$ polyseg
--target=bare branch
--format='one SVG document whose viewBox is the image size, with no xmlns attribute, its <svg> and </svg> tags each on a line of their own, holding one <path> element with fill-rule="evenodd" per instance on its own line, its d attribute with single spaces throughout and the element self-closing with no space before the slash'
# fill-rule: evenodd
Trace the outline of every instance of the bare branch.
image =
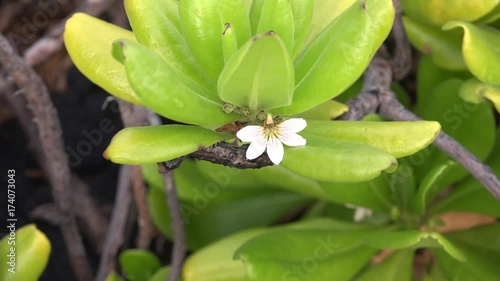
<svg viewBox="0 0 500 281">
<path fill-rule="evenodd" d="M 118 251 L 124 240 L 125 235 L 124 235 L 130 208 L 132 203 L 131 184 L 130 177 L 131 179 L 131 166 L 123 165 L 120 169 L 118 181 L 117 193 L 115 197 L 115 203 L 113 209 L 111 220 L 105 242 L 104 249 L 102 254 L 96 279 L 98 281 L 104 281 L 108 275 L 116 267 L 116 259 Z"/>
<path fill-rule="evenodd" d="M 179 165 L 182 160 L 178 161 L 177 160 L 169 163 L 158 163 L 160 173 L 164 174 L 164 180 L 167 204 L 169 208 L 172 221 L 172 226 L 174 237 L 174 244 L 171 261 L 171 269 L 167 281 L 175 281 L 180 278 L 183 261 L 186 253 L 186 242 L 184 224 L 181 213 L 181 208 L 177 192 L 173 178 L 172 171 Z"/>
<path fill-rule="evenodd" d="M 92 280 L 92 272 L 88 263 L 85 251 L 72 209 L 71 201 L 71 197 L 68 189 L 70 185 L 70 174 L 68 163 L 67 156 L 63 149 L 62 132 L 58 117 L 49 95 L 47 88 L 40 78 L 36 73 L 14 50 L 3 35 L 0 35 L 0 61 L 4 68 L 10 75 L 18 86 L 26 99 L 28 108 L 32 111 L 37 130 L 43 157 L 47 162 L 41 165 L 50 180 L 52 191 L 52 195 L 59 210 L 64 215 L 61 225 L 61 229 L 66 245 L 71 263 L 78 279 L 82 281 Z"/>
<path fill-rule="evenodd" d="M 239 147 L 234 146 L 225 142 L 220 142 L 208 147 L 202 147 L 197 151 L 188 155 L 191 157 L 211 162 L 217 164 L 243 169 L 252 168 L 259 168 L 273 165 L 266 153 L 262 155 L 256 159 L 252 160 L 248 160 L 245 155 L 248 145 L 244 145 Z"/>
</svg>

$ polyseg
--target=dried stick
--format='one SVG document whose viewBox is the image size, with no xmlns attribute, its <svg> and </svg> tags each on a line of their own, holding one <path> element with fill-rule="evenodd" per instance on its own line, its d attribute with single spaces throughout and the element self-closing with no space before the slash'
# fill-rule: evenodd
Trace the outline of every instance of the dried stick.
<svg viewBox="0 0 500 281">
<path fill-rule="evenodd" d="M 180 277 L 184 258 L 186 253 L 186 242 L 184 226 L 179 199 L 173 178 L 172 171 L 181 164 L 183 158 L 179 158 L 168 162 L 158 163 L 159 167 L 159 172 L 164 175 L 164 180 L 167 204 L 169 208 L 172 221 L 172 226 L 174 237 L 174 244 L 171 259 L 171 269 L 167 281 L 176 281 Z"/>
<path fill-rule="evenodd" d="M 71 263 L 78 280 L 85 281 L 92 280 L 92 272 L 88 263 L 84 247 L 76 223 L 71 206 L 71 197 L 68 189 L 70 185 L 70 174 L 67 157 L 63 149 L 62 132 L 58 117 L 49 95 L 47 88 L 40 78 L 36 73 L 14 50 L 3 35 L 0 35 L 0 61 L 6 71 L 11 75 L 13 79 L 22 91 L 30 109 L 34 117 L 34 121 L 37 126 L 41 148 L 45 157 L 46 162 L 42 163 L 42 167 L 47 175 L 51 184 L 53 198 L 59 210 L 64 216 L 61 225 L 61 230 L 64 238 Z"/>
<path fill-rule="evenodd" d="M 155 231 L 152 222 L 147 206 L 146 195 L 146 188 L 143 181 L 143 177 L 142 172 L 140 166 L 134 165 L 131 168 L 132 183 L 135 201 L 138 212 L 138 228 L 137 247 L 141 249 L 148 249 L 150 243 L 153 237 Z"/>
<path fill-rule="evenodd" d="M 116 198 L 109 227 L 104 246 L 103 255 L 102 253 L 96 280 L 99 281 L 104 281 L 108 275 L 116 267 L 116 258 L 118 251 L 124 240 L 125 235 L 124 234 L 131 204 L 132 203 L 131 184 L 130 179 L 131 175 L 131 167 L 127 165 L 120 166 L 120 168 Z"/>
<path fill-rule="evenodd" d="M 98 281 L 104 281 L 109 273 L 115 268 L 116 264 L 115 260 L 120 247 L 124 241 L 126 224 L 132 202 L 131 188 L 133 181 L 141 180 L 140 187 L 136 181 L 134 190 L 138 206 L 145 206 L 145 188 L 142 182 L 142 176 L 139 169 L 139 175 L 133 171 L 133 166 L 125 165 L 121 165 L 116 197 L 111 221 L 104 246 L 96 279 Z M 125 127 L 147 125 L 150 117 L 150 110 L 144 107 L 131 104 L 121 100 L 117 100 L 120 111 L 122 121 Z M 145 214 L 141 221 L 139 217 L 139 226 L 140 237 L 147 237 L 145 238 L 139 238 L 147 242 L 140 242 L 140 244 L 148 244 L 153 227 L 147 209 L 141 211 L 147 213 L 147 218 Z M 140 230 L 145 227 L 151 230 Z M 148 222 L 150 226 L 145 226 Z M 143 189 L 141 191 L 136 189 Z"/>
<path fill-rule="evenodd" d="M 227 166 L 232 167 L 243 169 L 252 168 L 259 168 L 273 165 L 266 153 L 262 155 L 256 159 L 252 160 L 248 160 L 245 155 L 248 144 L 240 147 L 236 147 L 230 144 L 224 142 L 220 142 L 208 147 L 202 147 L 197 151 L 190 154 L 188 156 L 202 160 L 208 161 L 210 162 Z"/>
</svg>

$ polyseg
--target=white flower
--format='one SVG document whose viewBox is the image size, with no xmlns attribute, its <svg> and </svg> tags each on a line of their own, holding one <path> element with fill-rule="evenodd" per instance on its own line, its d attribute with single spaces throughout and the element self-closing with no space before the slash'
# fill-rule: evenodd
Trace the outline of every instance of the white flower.
<svg viewBox="0 0 500 281">
<path fill-rule="evenodd" d="M 251 143 L 246 152 L 246 158 L 250 160 L 255 159 L 264 153 L 267 147 L 267 153 L 271 161 L 277 166 L 282 161 L 284 154 L 284 149 L 282 143 L 291 146 L 302 146 L 306 144 L 306 140 L 301 136 L 297 134 L 307 126 L 307 124 L 305 120 L 301 118 L 291 118 L 279 124 L 274 124 L 272 117 L 268 114 L 266 121 L 263 126 L 257 126 L 253 125 L 247 126 L 238 131 L 236 135 L 241 141 Z"/>
</svg>

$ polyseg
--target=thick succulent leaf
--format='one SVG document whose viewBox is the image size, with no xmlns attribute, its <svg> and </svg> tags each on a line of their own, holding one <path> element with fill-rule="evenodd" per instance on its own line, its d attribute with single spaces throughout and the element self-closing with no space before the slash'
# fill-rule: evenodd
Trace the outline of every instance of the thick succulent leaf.
<svg viewBox="0 0 500 281">
<path fill-rule="evenodd" d="M 424 232 L 416 231 L 402 231 L 386 233 L 384 232 L 367 235 L 363 239 L 366 244 L 379 249 L 394 249 L 417 248 L 442 248 L 451 256 L 459 261 L 466 261 L 467 259 L 462 250 L 453 245 L 453 244 L 440 234 L 436 232 Z"/>
<path fill-rule="evenodd" d="M 498 233 L 500 233 L 500 223 L 495 223 L 493 224 L 487 225 L 470 229 L 452 232 L 445 234 L 445 237 L 454 243 L 471 247 L 476 248 L 474 249 L 485 256 L 493 257 L 496 261 L 500 256 L 500 239 L 498 239 Z"/>
<path fill-rule="evenodd" d="M 138 42 L 146 46 L 164 58 L 173 68 L 177 68 L 182 74 L 192 79 L 205 86 L 215 88 L 199 67 L 190 50 L 183 35 L 180 23 L 178 10 L 179 2 L 176 0 L 164 0 L 160 1 L 150 0 L 125 0 L 124 4 L 129 22 L 136 37 Z M 215 94 L 215 90 L 211 93 Z"/>
<path fill-rule="evenodd" d="M 186 229 L 187 244 L 192 249 L 197 249 L 227 235 L 247 228 L 264 226 L 274 222 L 289 212 L 310 202 L 310 199 L 297 194 L 277 190 L 265 185 L 257 184 L 253 187 L 242 188 L 238 187 L 232 188 L 231 183 L 221 182 L 205 177 L 199 173 L 193 161 L 185 160 L 181 166 L 174 171 L 174 178 L 181 203 L 181 209 Z M 166 203 L 164 190 L 151 189 L 148 199 L 153 221 L 160 231 L 168 237 L 172 237 L 169 212 Z"/>
<path fill-rule="evenodd" d="M 124 64 L 128 79 L 131 86 L 147 107 L 168 118 L 185 123 L 207 126 L 215 126 L 225 124 L 238 119 L 238 115 L 234 114 L 226 114 L 222 109 L 222 102 L 217 103 L 205 97 L 212 95 L 209 90 L 182 74 L 176 69 L 171 66 L 162 57 L 136 42 L 128 40 L 118 40 L 113 45 L 113 56 Z"/>
<path fill-rule="evenodd" d="M 171 270 L 171 266 L 165 266 L 163 267 L 157 271 L 155 273 L 148 281 L 162 281 L 167 280 L 168 277 Z M 182 281 L 184 280 L 183 278 L 179 278 L 178 281 Z"/>
<path fill-rule="evenodd" d="M 367 271 L 357 278 L 353 279 L 356 281 L 370 281 L 374 280 L 395 281 L 413 281 L 413 266 L 414 252 L 411 250 L 403 250 L 401 251 L 397 251 L 386 258 L 379 264 L 373 265 Z"/>
<path fill-rule="evenodd" d="M 282 164 L 284 167 L 300 175 L 321 181 L 346 182 L 358 182 L 371 179 L 377 176 L 383 171 L 393 172 L 397 166 L 397 161 L 391 154 L 371 146 L 365 144 L 349 141 L 320 137 L 311 134 L 301 133 L 307 140 L 306 146 L 296 147 L 285 147 L 285 152 Z"/>
<path fill-rule="evenodd" d="M 308 35 L 313 17 L 314 3 L 317 1 L 303 0 L 291 0 L 290 5 L 292 10 L 293 18 L 294 33 L 293 38 L 293 46 L 292 57 L 295 57 L 299 52 L 301 50 L 302 44 Z"/>
<path fill-rule="evenodd" d="M 38 230 L 34 224 L 30 224 L 18 229 L 15 233 L 15 240 L 10 239 L 11 235 L 6 235 L 0 242 L 0 280 L 19 281 L 38 280 L 42 274 L 48 262 L 51 249 L 51 245 L 45 234 Z M 10 251 L 13 247 L 16 251 Z M 6 227 L 10 224 L 6 222 Z M 15 241 L 15 245 L 10 242 Z M 14 257 L 14 261 L 12 261 L 11 257 Z M 14 272 L 9 271 L 12 268 Z M 5 229 L 10 231 L 10 228 Z"/>
<path fill-rule="evenodd" d="M 462 246 L 461 251 L 465 253 L 467 257 L 467 262 L 460 262 L 452 258 L 442 250 L 437 249 L 433 250 L 436 259 L 435 266 L 437 266 L 447 280 L 497 280 L 500 275 L 500 267 L 498 267 L 498 255 L 496 260 L 483 256 L 480 249 Z"/>
<path fill-rule="evenodd" d="M 355 231 L 351 230 L 343 231 L 332 229 L 326 226 L 320 228 L 298 229 L 285 229 L 273 231 L 256 237 L 247 242 L 235 253 L 235 257 L 244 262 L 249 280 L 253 281 L 268 280 L 287 280 L 302 279 L 306 276 L 308 281 L 323 281 L 335 276 L 336 281 L 350 280 L 370 259 L 377 250 L 359 244 L 361 237 L 374 231 L 369 229 Z"/>
<path fill-rule="evenodd" d="M 443 26 L 443 29 L 447 30 L 459 27 L 463 28 L 464 32 L 462 50 L 465 61 L 470 71 L 479 79 L 484 82 L 493 84 L 500 85 L 500 66 L 497 61 L 500 61 L 500 30 L 485 26 L 477 26 L 473 24 L 462 21 L 452 21 Z"/>
<path fill-rule="evenodd" d="M 325 121 L 326 119 L 330 121 L 340 116 L 344 113 L 348 111 L 349 109 L 345 104 L 338 102 L 334 100 L 329 100 L 309 110 L 298 115 L 298 116 L 307 120 L 321 120 Z"/>
<path fill-rule="evenodd" d="M 294 20 L 291 6 L 289 0 L 274 0 L 272 1 L 265 1 L 262 5 L 260 13 L 259 22 L 256 30 L 256 34 L 267 33 L 265 32 L 273 31 L 281 38 L 288 54 L 292 53 L 294 37 Z"/>
<path fill-rule="evenodd" d="M 475 78 L 471 78 L 463 83 L 460 89 L 459 94 L 461 98 L 469 102 L 474 103 L 479 103 L 483 102 L 485 98 L 491 101 L 495 107 L 498 112 L 500 112 L 500 86 L 496 86 L 484 83 Z"/>
<path fill-rule="evenodd" d="M 499 2 L 499 0 L 479 0 L 475 1 L 463 0 L 422 0 L 418 1 L 410 0 L 402 0 L 401 3 L 403 10 L 406 14 L 419 21 L 428 23 L 437 27 L 439 27 L 449 21 L 454 20 L 474 21 L 482 17 L 487 14 L 495 8 Z"/>
<path fill-rule="evenodd" d="M 188 257 L 183 267 L 183 280 L 188 281 L 248 281 L 243 263 L 238 260 L 234 260 L 233 256 L 236 250 L 249 240 L 268 231 L 263 228 L 242 231 L 223 238 L 201 249 Z"/>
<path fill-rule="evenodd" d="M 215 164 L 205 161 L 195 161 L 196 167 L 201 174 L 207 178 L 214 181 L 218 184 L 224 186 L 229 185 L 233 188 L 240 188 L 244 189 L 251 188 L 255 188 L 255 186 L 269 186 L 274 188 L 286 190 L 316 198 L 329 201 L 330 199 L 325 193 L 316 181 L 296 174 L 281 166 L 271 166 L 258 169 L 237 169 Z"/>
<path fill-rule="evenodd" d="M 281 166 L 273 166 L 269 167 L 265 167 L 258 170 L 255 170 L 254 177 L 267 185 L 305 195 L 319 199 L 331 201 L 330 197 L 329 197 L 315 180 L 297 174 Z"/>
<path fill-rule="evenodd" d="M 227 63 L 232 56 L 237 52 L 238 48 L 238 44 L 236 36 L 234 29 L 230 23 L 226 23 L 225 26 L 224 32 L 222 34 L 221 38 L 223 54 L 224 62 Z"/>
<path fill-rule="evenodd" d="M 440 165 L 434 166 L 430 168 L 421 181 L 419 186 L 417 192 L 414 203 L 414 211 L 419 214 L 425 214 L 427 209 L 427 205 L 437 196 L 444 186 L 442 182 L 443 178 L 453 171 L 452 167 L 456 166 L 458 164 L 451 160 L 450 160 Z"/>
<path fill-rule="evenodd" d="M 467 69 L 464 59 L 462 55 L 460 35 L 456 33 L 443 31 L 439 28 L 423 24 L 409 17 L 403 16 L 403 23 L 409 39 L 413 46 L 423 53 L 431 56 L 433 60 L 438 66 L 451 70 L 463 70 Z"/>
<path fill-rule="evenodd" d="M 424 148 L 428 145 L 432 143 L 440 131 L 441 125 L 437 122 L 422 121 L 412 122 L 381 122 L 359 121 L 308 121 L 308 125 L 304 131 L 308 133 L 324 137 L 335 139 L 364 143 L 388 152 L 398 158 L 410 155 Z"/>
<path fill-rule="evenodd" d="M 457 95 L 463 82 L 455 78 L 444 81 L 433 89 L 429 99 L 420 101 L 418 106 L 419 114 L 424 119 L 437 121 L 442 125 L 442 130 L 448 134 L 459 142 L 480 159 L 485 160 L 490 153 L 495 142 L 495 122 L 491 105 L 487 103 L 477 104 L 471 104 L 464 101 Z M 420 163 L 414 166 L 417 171 L 417 178 L 422 178 L 427 171 L 435 167 L 444 165 L 450 160 L 449 156 L 440 151 L 433 150 L 424 152 L 423 159 Z M 436 191 L 464 177 L 467 173 L 462 167 L 457 165 L 448 167 L 451 169 L 444 178 L 440 180 L 441 185 Z"/>
<path fill-rule="evenodd" d="M 329 196 L 330 200 L 342 204 L 348 203 L 353 205 L 382 211 L 389 212 L 394 205 L 391 196 L 391 191 L 384 176 L 382 175 L 372 180 L 355 183 L 337 183 L 319 182 L 324 191 Z"/>
<path fill-rule="evenodd" d="M 464 80 L 470 78 L 471 74 L 467 71 L 451 71 L 440 67 L 434 63 L 432 58 L 428 55 L 422 55 L 419 62 L 418 66 L 417 75 L 417 100 L 420 101 L 429 98 L 432 93 L 433 88 L 435 87 L 443 81 L 452 78 L 459 78 Z"/>
<path fill-rule="evenodd" d="M 371 2 L 358 1 L 333 21 L 323 33 L 312 43 L 307 48 L 296 61 L 295 65 L 296 83 L 295 91 L 291 105 L 275 110 L 276 114 L 288 115 L 301 113 L 318 105 L 338 95 L 356 81 L 363 72 L 374 54 L 374 50 L 382 37 L 386 37 L 392 24 L 394 8 L 391 0 L 378 1 L 373 7 Z M 379 21 L 378 13 L 388 14 L 383 21 Z M 375 24 L 370 20 L 375 19 Z"/>
<path fill-rule="evenodd" d="M 106 277 L 105 281 L 124 281 L 124 279 L 119 275 L 115 272 L 114 271 L 112 272 Z"/>
<path fill-rule="evenodd" d="M 155 272 L 161 268 L 161 264 L 157 256 L 152 253 L 148 251 L 137 249 L 128 249 L 120 254 L 119 261 L 120 259 L 120 265 L 124 272 L 128 280 L 133 281 L 139 281 L 148 280 L 152 277 Z"/>
<path fill-rule="evenodd" d="M 93 82 L 111 94 L 117 97 L 132 103 L 141 105 L 142 101 L 137 96 L 129 85 L 125 70 L 121 64 L 112 58 L 111 51 L 111 47 L 113 42 L 118 39 L 125 38 L 132 40 L 135 38 L 133 33 L 129 31 L 83 13 L 76 13 L 66 22 L 64 34 L 64 42 L 67 50 L 72 60 L 80 71 Z"/>
<path fill-rule="evenodd" d="M 400 212 L 409 212 L 413 211 L 413 203 L 415 195 L 416 187 L 416 180 L 411 165 L 404 159 L 400 161 L 398 168 L 394 173 L 385 175 L 394 200 Z"/>
<path fill-rule="evenodd" d="M 250 25 L 244 1 L 226 0 L 211 0 L 199 1 L 181 0 L 179 3 L 179 14 L 183 33 L 192 52 L 199 64 L 211 80 L 216 82 L 223 67 L 224 63 L 221 39 L 220 37 L 225 28 L 225 23 L 230 23 L 236 34 L 238 45 L 241 46 L 251 37 L 250 29 Z"/>
<path fill-rule="evenodd" d="M 238 106 L 251 108 L 249 110 L 256 111 L 274 108 L 290 104 L 293 95 L 294 87 L 294 72 L 291 59 L 285 46 L 278 35 L 272 32 L 268 32 L 255 37 L 238 50 L 226 64 L 218 80 L 218 93 L 220 98 L 224 101 Z"/>
<path fill-rule="evenodd" d="M 498 4 L 492 11 L 478 20 L 474 22 L 477 24 L 487 24 L 494 23 L 500 19 L 500 4 Z"/>
<path fill-rule="evenodd" d="M 302 49 L 310 44 L 325 28 L 354 3 L 357 1 L 355 0 L 340 0 L 336 1 L 326 0 L 313 0 L 313 15 L 310 29 Z"/>
<path fill-rule="evenodd" d="M 209 146 L 219 141 L 229 138 L 228 134 L 219 133 L 199 127 L 180 125 L 164 125 L 160 126 L 130 127 L 122 130 L 113 137 L 110 144 L 103 154 L 106 158 L 116 163 L 125 164 L 141 164 L 154 163 L 171 160 L 185 155 L 198 150 L 200 146 Z"/>
<path fill-rule="evenodd" d="M 482 184 L 470 175 L 469 177 L 453 189 L 451 193 L 442 200 L 436 203 L 430 211 L 431 213 L 435 214 L 456 211 L 461 211 L 477 213 L 493 216 L 500 217 L 500 204 L 486 189 Z M 497 132 L 496 144 L 488 159 L 487 163 L 497 175 L 500 174 L 500 129 Z M 482 202 L 479 205 L 478 202 Z"/>
</svg>

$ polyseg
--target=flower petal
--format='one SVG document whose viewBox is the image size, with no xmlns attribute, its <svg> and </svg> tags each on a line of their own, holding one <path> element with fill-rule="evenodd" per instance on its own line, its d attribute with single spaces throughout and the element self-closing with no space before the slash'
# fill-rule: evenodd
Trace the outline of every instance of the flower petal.
<svg viewBox="0 0 500 281">
<path fill-rule="evenodd" d="M 236 135 L 241 141 L 246 142 L 251 142 L 255 141 L 258 137 L 263 135 L 263 127 L 259 126 L 255 126 L 251 125 L 252 126 L 247 126 L 239 130 Z"/>
<path fill-rule="evenodd" d="M 307 125 L 307 123 L 305 119 L 301 118 L 291 118 L 277 125 L 278 129 L 283 132 L 288 131 L 290 131 L 294 133 L 297 133 L 303 130 Z"/>
<path fill-rule="evenodd" d="M 263 135 L 259 135 L 253 142 L 252 141 L 246 152 L 246 158 L 250 160 L 256 159 L 258 157 L 263 154 L 266 148 L 267 141 L 264 139 Z"/>
<path fill-rule="evenodd" d="M 299 135 L 295 133 L 293 133 L 289 131 L 284 131 L 286 132 L 280 132 L 278 133 L 278 137 L 282 143 L 283 143 L 288 146 L 302 146 L 306 145 L 306 139 Z"/>
<path fill-rule="evenodd" d="M 272 137 L 268 140 L 267 147 L 267 153 L 271 161 L 276 165 L 278 165 L 283 159 L 284 153 L 284 149 L 282 144 L 280 140 L 276 137 Z"/>
</svg>

